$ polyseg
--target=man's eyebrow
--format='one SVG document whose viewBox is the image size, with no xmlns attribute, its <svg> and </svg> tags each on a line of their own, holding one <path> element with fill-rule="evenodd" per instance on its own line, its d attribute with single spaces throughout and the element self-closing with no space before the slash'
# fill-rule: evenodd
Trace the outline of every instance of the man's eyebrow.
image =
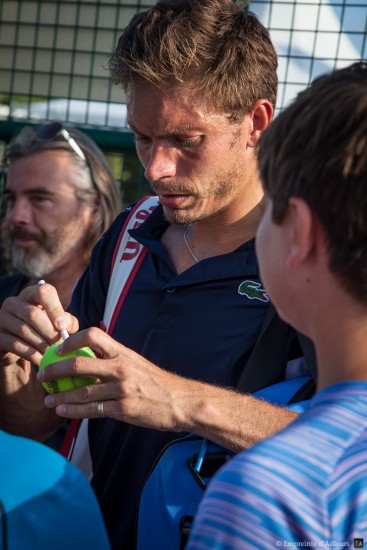
<svg viewBox="0 0 367 550">
<path fill-rule="evenodd" d="M 24 192 L 25 195 L 40 195 L 40 194 L 48 196 L 52 196 L 55 194 L 54 191 L 47 189 L 49 188 L 43 187 L 34 187 L 36 188 L 32 188 L 25 191 Z M 6 187 L 5 187 L 3 192 L 3 196 L 10 196 L 15 195 L 14 191 Z"/>
<path fill-rule="evenodd" d="M 183 134 L 191 132 L 195 132 L 199 131 L 199 128 L 197 126 L 189 125 L 184 125 L 179 127 L 178 127 L 168 131 L 167 134 L 168 135 L 176 135 Z"/>
<path fill-rule="evenodd" d="M 196 126 L 191 125 L 187 124 L 188 125 L 183 125 L 178 127 L 167 130 L 162 130 L 159 132 L 157 132 L 157 135 L 166 136 L 175 135 L 179 135 L 184 134 L 190 132 L 198 132 L 199 128 Z M 140 135 L 145 135 L 137 129 L 133 124 L 128 121 L 128 124 L 133 132 Z"/>
</svg>

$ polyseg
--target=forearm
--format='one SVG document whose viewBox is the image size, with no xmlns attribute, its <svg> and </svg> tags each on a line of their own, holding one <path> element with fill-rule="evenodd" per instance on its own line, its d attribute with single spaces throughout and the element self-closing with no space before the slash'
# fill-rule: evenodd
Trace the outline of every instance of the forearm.
<svg viewBox="0 0 367 550">
<path fill-rule="evenodd" d="M 182 400 L 181 415 L 181 420 L 186 431 L 195 433 L 235 452 L 247 448 L 279 431 L 295 419 L 299 415 L 286 409 L 272 405 L 263 400 L 246 395 L 230 390 L 193 382 L 189 395 Z"/>
<path fill-rule="evenodd" d="M 10 433 L 27 437 L 39 440 L 43 440 L 52 433 L 61 425 L 62 421 L 52 410 L 48 409 L 44 406 L 45 393 L 41 385 L 36 378 L 35 368 L 27 361 L 18 358 L 18 361 L 9 365 L 0 365 L 0 428 Z"/>
<path fill-rule="evenodd" d="M 40 372 L 44 381 L 50 381 L 65 376 L 87 376 L 97 378 L 99 383 L 89 387 L 87 391 L 83 388 L 70 392 L 59 393 L 47 399 L 47 406 L 65 418 L 98 418 L 97 402 L 103 402 L 104 415 L 134 425 L 152 429 L 194 433 L 236 452 L 248 447 L 280 430 L 297 417 L 295 413 L 270 405 L 264 401 L 231 390 L 185 378 L 162 369 L 117 342 L 99 329 L 93 328 L 78 333 L 65 340 L 63 344 L 63 354 L 77 347 L 89 346 L 101 355 L 104 359 L 83 358 L 64 365 L 60 361 L 50 365 Z"/>
</svg>

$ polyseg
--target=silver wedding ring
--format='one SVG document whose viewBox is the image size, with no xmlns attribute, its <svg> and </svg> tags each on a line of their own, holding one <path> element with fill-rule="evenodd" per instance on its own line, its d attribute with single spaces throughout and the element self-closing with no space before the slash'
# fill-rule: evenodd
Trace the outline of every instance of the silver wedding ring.
<svg viewBox="0 0 367 550">
<path fill-rule="evenodd" d="M 105 416 L 104 413 L 104 402 L 97 402 L 97 413 L 98 417 L 103 418 Z"/>
</svg>

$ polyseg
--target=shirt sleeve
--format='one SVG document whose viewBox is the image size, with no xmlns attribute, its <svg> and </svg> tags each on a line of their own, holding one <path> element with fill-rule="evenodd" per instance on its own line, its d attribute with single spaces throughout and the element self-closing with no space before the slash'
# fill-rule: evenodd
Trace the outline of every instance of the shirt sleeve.
<svg viewBox="0 0 367 550">
<path fill-rule="evenodd" d="M 93 326 L 99 327 L 103 317 L 104 309 L 110 280 L 112 259 L 116 244 L 121 230 L 130 211 L 130 208 L 123 211 L 116 219 L 108 230 L 102 236 L 98 241 L 93 249 L 89 266 L 77 283 L 73 291 L 71 304 L 68 309 L 74 316 L 78 318 L 80 329 L 84 329 Z"/>
</svg>

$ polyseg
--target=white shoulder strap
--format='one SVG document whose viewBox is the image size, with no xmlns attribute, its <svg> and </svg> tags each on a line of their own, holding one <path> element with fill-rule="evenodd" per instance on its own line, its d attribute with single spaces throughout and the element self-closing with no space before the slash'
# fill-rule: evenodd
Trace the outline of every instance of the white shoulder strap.
<svg viewBox="0 0 367 550">
<path fill-rule="evenodd" d="M 103 320 L 104 327 L 108 334 L 112 332 L 115 322 L 131 283 L 145 256 L 147 249 L 130 236 L 129 230 L 139 227 L 148 217 L 158 204 L 158 198 L 154 196 L 141 199 L 132 209 L 120 233 L 115 249 L 111 266 L 111 277 L 106 302 Z M 88 479 L 92 479 L 92 463 L 90 455 L 88 436 L 88 418 L 81 421 L 77 420 L 72 421 L 60 452 L 81 469 Z"/>
<path fill-rule="evenodd" d="M 129 234 L 129 230 L 139 227 L 148 217 L 158 204 L 158 197 L 154 196 L 144 198 L 137 203 L 130 213 L 121 231 L 118 241 L 117 241 L 112 263 L 111 275 L 103 319 L 104 326 L 107 332 L 111 333 L 119 310 L 126 295 L 129 287 L 142 262 L 143 258 L 142 253 L 146 254 L 146 249 Z"/>
</svg>

